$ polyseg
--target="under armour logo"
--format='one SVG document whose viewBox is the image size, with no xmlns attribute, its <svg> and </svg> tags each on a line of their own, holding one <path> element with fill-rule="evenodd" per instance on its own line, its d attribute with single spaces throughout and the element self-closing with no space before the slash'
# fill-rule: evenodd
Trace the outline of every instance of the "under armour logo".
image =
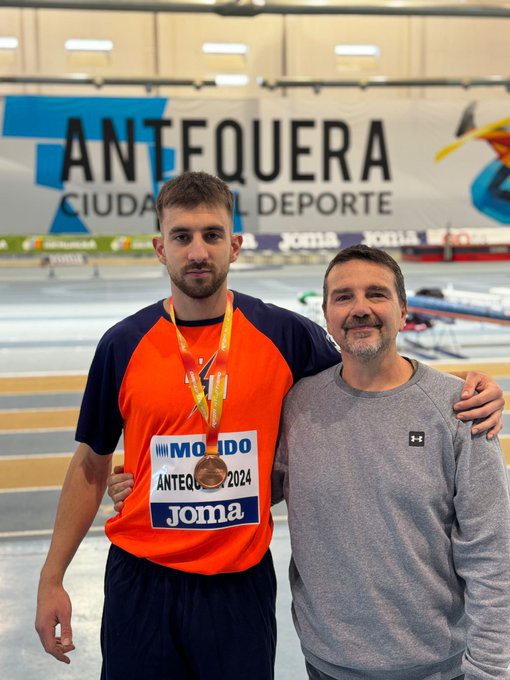
<svg viewBox="0 0 510 680">
<path fill-rule="evenodd" d="M 425 433 L 423 432 L 409 432 L 409 445 L 412 446 L 417 446 L 424 447 L 425 441 Z"/>
</svg>

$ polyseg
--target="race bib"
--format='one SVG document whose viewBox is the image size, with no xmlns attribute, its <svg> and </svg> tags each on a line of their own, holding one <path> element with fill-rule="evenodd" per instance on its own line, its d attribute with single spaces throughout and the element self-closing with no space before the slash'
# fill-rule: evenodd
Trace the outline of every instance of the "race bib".
<svg viewBox="0 0 510 680">
<path fill-rule="evenodd" d="M 221 529 L 233 526 L 259 523 L 259 492 L 257 431 L 219 434 L 218 449 L 228 468 L 227 477 L 223 485 L 215 489 L 203 489 L 194 479 L 194 468 L 205 452 L 205 435 L 153 436 L 150 443 L 151 467 L 150 507 L 152 527 L 160 529 L 197 529 L 204 530 Z"/>
</svg>

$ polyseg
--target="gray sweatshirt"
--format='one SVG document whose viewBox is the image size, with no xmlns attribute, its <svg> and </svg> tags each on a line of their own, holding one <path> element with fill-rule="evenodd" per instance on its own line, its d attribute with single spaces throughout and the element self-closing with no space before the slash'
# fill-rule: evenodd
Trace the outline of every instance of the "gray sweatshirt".
<svg viewBox="0 0 510 680">
<path fill-rule="evenodd" d="M 448 679 L 465 672 L 466 680 L 504 678 L 510 659 L 510 507 L 506 474 L 498 441 L 487 441 L 484 434 L 472 437 L 469 424 L 457 421 L 451 405 L 460 398 L 462 381 L 419 364 L 412 378 L 403 386 L 384 392 L 362 392 L 343 383 L 340 365 L 299 382 L 290 392 L 284 405 L 279 446 L 273 474 L 273 497 L 277 501 L 282 488 L 287 502 L 293 559 L 290 568 L 294 621 L 306 657 L 311 664 L 336 679 Z"/>
</svg>

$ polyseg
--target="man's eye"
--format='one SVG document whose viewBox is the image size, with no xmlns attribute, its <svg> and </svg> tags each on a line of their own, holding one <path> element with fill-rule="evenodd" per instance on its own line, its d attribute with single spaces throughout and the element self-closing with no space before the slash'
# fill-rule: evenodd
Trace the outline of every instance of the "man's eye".
<svg viewBox="0 0 510 680">
<path fill-rule="evenodd" d="M 335 297 L 335 302 L 343 302 L 349 300 L 349 296 L 347 295 L 339 295 Z"/>
<path fill-rule="evenodd" d="M 206 234 L 205 238 L 210 241 L 215 241 L 220 239 L 221 238 L 219 234 L 213 232 Z"/>
</svg>

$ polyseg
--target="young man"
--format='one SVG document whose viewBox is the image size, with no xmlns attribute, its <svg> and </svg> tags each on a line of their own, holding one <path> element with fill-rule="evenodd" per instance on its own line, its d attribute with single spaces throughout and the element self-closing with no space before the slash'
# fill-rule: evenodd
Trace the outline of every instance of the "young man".
<svg viewBox="0 0 510 680">
<path fill-rule="evenodd" d="M 325 275 L 323 308 L 329 331 L 340 347 L 343 362 L 295 385 L 285 400 L 273 479 L 274 496 L 277 501 L 283 488 L 288 507 L 292 554 L 290 577 L 293 599 L 293 615 L 311 680 L 447 680 L 464 677 L 469 680 L 506 677 L 510 656 L 510 506 L 505 469 L 497 440 L 489 441 L 453 416 L 451 405 L 463 390 L 461 381 L 397 354 L 396 338 L 405 323 L 407 309 L 403 276 L 396 262 L 385 252 L 360 245 L 341 251 L 331 262 Z"/>
<path fill-rule="evenodd" d="M 36 627 L 46 651 L 65 663 L 73 646 L 71 630 L 71 604 L 63 585 L 64 573 L 92 521 L 103 494 L 115 446 L 123 430 L 126 470 L 137 482 L 121 492 L 122 499 L 130 492 L 121 513 L 107 523 L 106 532 L 113 545 L 107 563 L 102 638 L 104 680 L 150 679 L 261 680 L 272 679 L 275 648 L 275 577 L 268 548 L 272 533 L 270 510 L 270 477 L 283 398 L 294 382 L 338 362 L 338 353 L 327 341 L 325 332 L 302 317 L 237 292 L 228 292 L 226 278 L 230 263 L 237 259 L 243 237 L 232 233 L 233 198 L 225 183 L 204 173 L 187 173 L 164 185 L 156 201 L 161 233 L 153 240 L 158 259 L 168 269 L 173 297 L 149 306 L 111 328 L 99 342 L 83 400 L 76 437 L 80 443 L 67 474 L 59 504 L 52 543 L 40 579 Z M 467 408 L 481 407 L 489 428 L 499 430 L 500 388 L 483 376 L 473 375 L 467 385 Z M 481 380 L 485 387 L 480 395 L 471 397 Z"/>
<path fill-rule="evenodd" d="M 233 196 L 224 183 L 204 173 L 187 173 L 163 186 L 157 202 L 161 234 L 153 239 L 158 260 L 166 266 L 171 280 L 172 297 L 149 306 L 111 328 L 100 341 L 90 371 L 77 429 L 78 447 L 62 490 L 51 547 L 41 574 L 36 625 L 45 650 L 66 663 L 73 648 L 70 620 L 71 604 L 62 584 L 66 569 L 92 521 L 104 492 L 112 454 L 123 430 L 126 468 L 137 480 L 121 514 L 108 522 L 105 530 L 112 543 L 106 570 L 102 641 L 104 680 L 131 679 L 267 680 L 273 677 L 276 635 L 275 616 L 275 578 L 269 547 L 272 531 L 270 508 L 270 480 L 282 401 L 294 381 L 338 362 L 338 353 L 321 328 L 303 318 L 240 293 L 228 292 L 226 278 L 230 263 L 237 259 L 243 238 L 233 233 Z M 55 633 L 56 623 L 61 625 L 60 638 Z"/>
</svg>

